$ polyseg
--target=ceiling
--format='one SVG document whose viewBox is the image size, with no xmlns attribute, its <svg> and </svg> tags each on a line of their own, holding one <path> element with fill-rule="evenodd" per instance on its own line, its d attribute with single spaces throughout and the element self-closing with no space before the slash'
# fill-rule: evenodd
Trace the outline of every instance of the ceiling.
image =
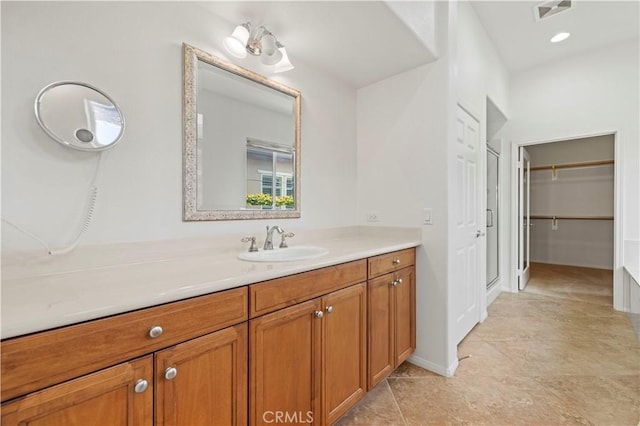
<svg viewBox="0 0 640 426">
<path fill-rule="evenodd" d="M 255 25 L 266 25 L 286 47 L 292 63 L 321 69 L 354 87 L 359 88 L 435 60 L 434 56 L 412 29 L 405 25 L 384 1 L 215 1 L 200 3 L 229 22 L 228 33 L 239 23 L 250 21 Z M 470 0 L 471 4 L 509 71 L 518 72 L 553 60 L 587 51 L 639 36 L 640 1 L 574 0 L 571 9 L 537 22 L 534 16 L 534 7 L 545 2 L 520 0 L 504 1 L 488 1 Z M 559 31 L 570 31 L 571 37 L 564 42 L 553 44 L 548 40 Z M 406 2 L 389 1 L 393 3 L 418 6 L 422 1 Z"/>
<path fill-rule="evenodd" d="M 283 43 L 293 64 L 302 62 L 312 67 L 321 69 L 354 87 L 359 88 L 434 60 L 435 58 L 411 29 L 407 27 L 383 1 L 224 1 L 204 3 L 210 10 L 230 22 L 229 34 L 235 25 L 248 21 L 256 25 L 264 25 Z"/>
<path fill-rule="evenodd" d="M 598 1 L 574 0 L 571 9 L 536 22 L 534 11 L 534 7 L 545 2 L 541 1 L 472 1 L 471 4 L 508 69 L 515 73 L 557 59 L 591 50 L 605 47 L 614 43 L 639 37 L 640 1 Z M 561 43 L 550 43 L 549 39 L 560 31 L 571 33 L 571 37 Z"/>
</svg>

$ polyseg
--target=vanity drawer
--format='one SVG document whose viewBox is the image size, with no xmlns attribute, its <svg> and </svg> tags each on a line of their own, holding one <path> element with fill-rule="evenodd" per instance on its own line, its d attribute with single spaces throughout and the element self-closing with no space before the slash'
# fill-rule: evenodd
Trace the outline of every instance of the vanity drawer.
<svg viewBox="0 0 640 426">
<path fill-rule="evenodd" d="M 1 343 L 2 401 L 110 366 L 244 321 L 248 320 L 248 291 L 247 286 L 235 289 L 93 321 L 6 340 Z M 161 327 L 163 331 L 156 337 L 151 337 L 151 330 L 155 327 Z"/>
<path fill-rule="evenodd" d="M 372 278 L 392 272 L 415 264 L 415 248 L 408 249 L 368 258 L 368 274 L 369 278 Z"/>
<path fill-rule="evenodd" d="M 254 318 L 334 291 L 358 283 L 366 281 L 367 277 L 367 260 L 363 260 L 327 267 L 321 269 L 272 280 L 250 286 L 250 317 Z"/>
</svg>

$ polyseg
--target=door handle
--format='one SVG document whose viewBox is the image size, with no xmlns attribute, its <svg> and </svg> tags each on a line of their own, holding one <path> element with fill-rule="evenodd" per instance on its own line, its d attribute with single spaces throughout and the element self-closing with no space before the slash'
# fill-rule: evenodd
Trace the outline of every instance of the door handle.
<svg viewBox="0 0 640 426">
<path fill-rule="evenodd" d="M 478 238 L 482 237 L 486 235 L 485 232 L 483 232 L 479 230 L 476 233 L 476 238 Z"/>
<path fill-rule="evenodd" d="M 492 209 L 486 209 L 487 213 L 489 213 L 488 218 L 488 222 L 486 226 L 489 227 L 493 227 L 494 225 L 494 213 Z"/>
</svg>

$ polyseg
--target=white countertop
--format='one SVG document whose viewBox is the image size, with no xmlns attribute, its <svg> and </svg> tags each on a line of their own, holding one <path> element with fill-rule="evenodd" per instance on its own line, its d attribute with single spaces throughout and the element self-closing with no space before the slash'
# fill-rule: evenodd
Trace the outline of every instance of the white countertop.
<svg viewBox="0 0 640 426">
<path fill-rule="evenodd" d="M 239 237 L 232 236 L 121 244 L 86 246 L 62 256 L 49 256 L 41 250 L 2 253 L 2 268 L 1 335 L 3 339 L 134 310 L 298 273 L 420 245 L 421 235 L 419 228 L 350 227 L 305 232 L 288 241 L 291 247 L 304 244 L 325 247 L 330 254 L 319 258 L 297 262 L 259 263 L 241 261 L 236 257 L 249 246 L 239 242 Z M 280 240 L 274 236 L 274 243 Z"/>
<path fill-rule="evenodd" d="M 624 243 L 624 255 L 623 262 L 624 268 L 631 276 L 636 282 L 640 283 L 640 240 L 625 240 Z"/>
</svg>

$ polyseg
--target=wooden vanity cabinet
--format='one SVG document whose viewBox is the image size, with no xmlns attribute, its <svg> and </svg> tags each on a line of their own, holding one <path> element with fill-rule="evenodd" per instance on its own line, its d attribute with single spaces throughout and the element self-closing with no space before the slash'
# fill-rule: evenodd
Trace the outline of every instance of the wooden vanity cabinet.
<svg viewBox="0 0 640 426">
<path fill-rule="evenodd" d="M 332 266 L 195 298 L 2 341 L 2 425 L 43 424 L 85 425 L 89 424 L 122 425 L 257 425 L 279 423 L 326 425 L 334 423 L 372 388 L 415 350 L 415 248 L 366 259 Z"/>
<path fill-rule="evenodd" d="M 250 396 L 249 400 L 250 424 L 255 425 L 272 424 L 287 414 L 290 423 L 308 423 L 320 426 L 321 392 L 321 319 L 316 317 L 322 309 L 320 299 L 315 299 L 254 319 L 250 321 Z"/>
<path fill-rule="evenodd" d="M 112 425 L 151 425 L 153 420 L 153 385 L 151 381 L 153 374 L 153 360 L 151 355 L 140 359 L 120 364 L 73 380 L 32 393 L 2 405 L 1 425 L 93 425 L 97 424 Z"/>
<path fill-rule="evenodd" d="M 247 376 L 248 370 L 247 327 L 245 323 L 198 338 L 155 353 L 155 380 L 156 386 L 155 425 L 245 425 L 247 421 Z"/>
<path fill-rule="evenodd" d="M 29 392 L 2 403 L 2 425 L 33 424 L 57 424 L 72 425 L 105 424 L 140 425 L 169 424 L 209 425 L 214 424 L 245 425 L 247 410 L 247 323 L 248 311 L 247 288 L 243 287 L 109 318 L 8 340 L 2 342 L 2 381 L 11 385 L 10 392 L 20 389 Z M 43 381 L 66 376 L 62 368 L 75 372 L 110 363 L 98 343 L 107 338 L 111 346 L 104 351 L 111 355 L 113 365 L 40 390 L 35 390 Z M 138 360 L 118 362 L 124 355 L 142 352 L 146 355 Z M 37 371 L 26 375 L 23 365 L 33 366 Z M 113 335 L 112 330 L 122 331 L 123 336 Z M 45 350 L 33 344 L 45 345 Z"/>
<path fill-rule="evenodd" d="M 368 389 L 372 388 L 385 378 L 414 352 L 416 346 L 415 311 L 415 248 L 375 257 L 369 259 L 369 277 L 367 293 L 368 305 Z"/>
<path fill-rule="evenodd" d="M 314 279 L 308 294 L 314 295 L 323 288 L 343 288 L 250 320 L 250 425 L 262 425 L 276 422 L 301 423 L 320 425 L 333 423 L 366 393 L 366 261 L 358 261 L 323 269 L 327 276 L 317 275 L 317 271 L 312 271 Z M 295 285 L 310 282 L 305 274 L 300 274 L 297 280 L 282 282 L 282 299 L 297 300 L 310 297 L 299 293 Z M 266 305 L 260 300 L 263 290 L 262 285 L 270 286 L 273 282 L 254 285 L 250 290 L 253 300 L 260 306 Z M 280 305 L 280 301 L 274 301 L 273 305 Z M 296 297 L 291 299 L 292 291 Z"/>
<path fill-rule="evenodd" d="M 322 392 L 324 424 L 332 424 L 337 420 L 365 395 L 367 390 L 366 354 L 367 348 L 366 342 L 367 316 L 366 284 L 362 283 L 330 294 L 323 298 L 324 315 L 323 320 L 323 385 Z"/>
</svg>

